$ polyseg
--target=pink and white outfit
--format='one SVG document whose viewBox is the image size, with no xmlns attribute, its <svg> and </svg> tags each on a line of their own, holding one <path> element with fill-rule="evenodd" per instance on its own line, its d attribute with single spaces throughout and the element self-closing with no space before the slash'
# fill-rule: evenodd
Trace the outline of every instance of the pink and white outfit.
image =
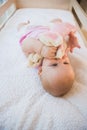
<svg viewBox="0 0 87 130">
<path fill-rule="evenodd" d="M 20 41 L 20 45 L 21 45 L 24 39 L 28 37 L 34 38 L 37 39 L 39 38 L 39 34 L 49 31 L 49 28 L 46 26 L 30 26 L 32 27 L 28 27 L 27 32 L 26 34 L 25 34 L 21 37 L 19 43 Z"/>
</svg>

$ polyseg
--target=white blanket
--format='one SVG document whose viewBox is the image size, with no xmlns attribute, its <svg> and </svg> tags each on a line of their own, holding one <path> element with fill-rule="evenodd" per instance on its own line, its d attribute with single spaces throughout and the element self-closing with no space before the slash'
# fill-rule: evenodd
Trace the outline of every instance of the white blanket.
<svg viewBox="0 0 87 130">
<path fill-rule="evenodd" d="M 45 91 L 41 85 L 41 83 L 37 73 L 37 70 L 33 69 L 27 67 L 27 60 L 23 53 L 19 44 L 18 41 L 16 29 L 18 23 L 30 19 L 33 24 L 44 24 L 54 18 L 61 18 L 65 21 L 67 21 L 73 24 L 75 24 L 73 17 L 73 15 L 69 11 L 46 9 L 21 9 L 16 11 L 16 12 L 10 19 L 0 33 L 0 130 L 87 130 L 87 75 L 87 50 L 85 47 L 80 35 L 78 34 L 79 41 L 81 45 L 81 49 L 75 49 L 74 53 L 70 54 L 71 62 L 75 71 L 76 76 L 75 81 L 72 88 L 69 93 L 68 93 L 64 96 L 60 98 L 58 97 L 54 97 L 50 95 Z"/>
</svg>

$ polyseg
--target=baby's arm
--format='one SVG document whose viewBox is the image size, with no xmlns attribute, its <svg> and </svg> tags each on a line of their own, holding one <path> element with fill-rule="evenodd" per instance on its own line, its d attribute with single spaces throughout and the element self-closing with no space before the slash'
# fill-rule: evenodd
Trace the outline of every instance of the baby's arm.
<svg viewBox="0 0 87 130">
<path fill-rule="evenodd" d="M 22 43 L 22 49 L 24 53 L 28 55 L 29 54 L 34 52 L 40 54 L 40 51 L 42 47 L 42 45 L 38 40 L 31 38 L 28 37 L 24 39 Z"/>
<path fill-rule="evenodd" d="M 27 38 L 23 40 L 22 45 L 22 49 L 26 56 L 30 55 L 29 54 L 34 52 L 39 54 L 43 57 L 50 58 L 55 58 L 56 53 L 57 49 L 56 47 L 50 47 L 43 45 L 43 43 L 38 40 L 35 40 L 37 39 L 27 37 Z"/>
<path fill-rule="evenodd" d="M 76 48 L 80 48 L 80 46 L 78 42 L 78 40 L 74 33 L 72 32 L 70 32 L 69 36 L 68 47 L 70 47 L 70 52 L 73 52 L 73 48 L 78 47 Z"/>
</svg>

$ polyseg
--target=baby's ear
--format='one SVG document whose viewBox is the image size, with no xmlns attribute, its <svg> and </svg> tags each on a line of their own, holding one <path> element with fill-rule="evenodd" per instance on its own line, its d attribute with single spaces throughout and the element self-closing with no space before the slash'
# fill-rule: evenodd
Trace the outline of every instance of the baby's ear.
<svg viewBox="0 0 87 130">
<path fill-rule="evenodd" d="M 38 69 L 38 75 L 40 76 L 42 71 L 42 67 L 41 65 Z"/>
</svg>

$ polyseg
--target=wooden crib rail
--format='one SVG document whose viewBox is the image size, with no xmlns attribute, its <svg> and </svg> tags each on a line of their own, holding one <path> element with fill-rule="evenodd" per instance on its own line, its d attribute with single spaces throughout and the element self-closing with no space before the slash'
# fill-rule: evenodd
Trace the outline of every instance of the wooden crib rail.
<svg viewBox="0 0 87 130">
<path fill-rule="evenodd" d="M 82 37 L 83 37 L 84 41 L 84 42 L 86 45 L 87 47 L 87 15 L 83 9 L 82 9 L 80 5 L 77 1 L 78 0 L 71 0 L 70 6 L 70 10 L 73 14 L 77 24 L 79 30 Z"/>
<path fill-rule="evenodd" d="M 0 7 L 0 16 L 2 16 L 5 12 L 11 5 L 11 4 L 15 3 L 15 0 L 7 0 L 6 3 L 1 6 Z"/>
</svg>

